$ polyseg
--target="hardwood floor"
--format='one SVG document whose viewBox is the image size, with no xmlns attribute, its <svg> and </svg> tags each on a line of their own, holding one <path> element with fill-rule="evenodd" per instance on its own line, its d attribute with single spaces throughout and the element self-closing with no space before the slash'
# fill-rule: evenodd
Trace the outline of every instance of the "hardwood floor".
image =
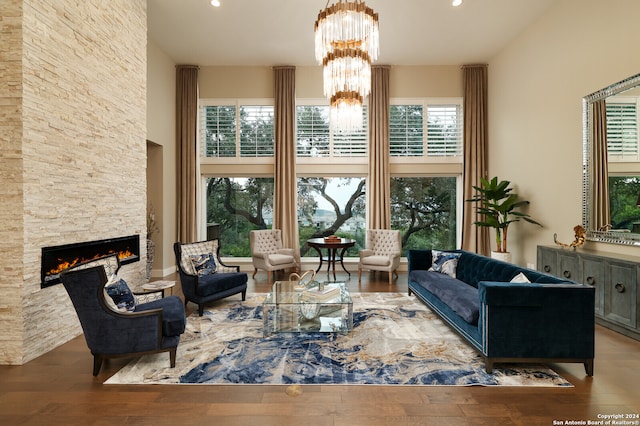
<svg viewBox="0 0 640 426">
<path fill-rule="evenodd" d="M 553 368 L 573 384 L 574 388 L 446 387 L 399 386 L 291 386 L 103 385 L 104 381 L 127 363 L 128 358 L 108 361 L 97 378 L 92 377 L 92 358 L 81 336 L 22 366 L 0 366 L 0 424 L 7 425 L 247 425 L 487 425 L 541 425 L 564 424 L 566 420 L 591 421 L 603 420 L 599 416 L 612 414 L 637 415 L 640 411 L 640 343 L 597 325 L 595 374 L 592 378 L 585 376 L 582 364 L 553 364 Z M 372 292 L 407 291 L 407 273 L 401 273 L 394 285 L 388 286 L 385 274 L 364 274 L 361 286 L 357 281 L 357 274 L 353 274 L 348 284 L 351 291 Z M 249 273 L 249 292 L 264 292 L 268 290 L 265 272 L 259 272 L 254 283 Z M 188 313 L 195 311 L 195 306 L 189 303 Z M 180 294 L 179 284 L 173 293 Z M 346 273 L 337 278 L 346 279 Z"/>
</svg>

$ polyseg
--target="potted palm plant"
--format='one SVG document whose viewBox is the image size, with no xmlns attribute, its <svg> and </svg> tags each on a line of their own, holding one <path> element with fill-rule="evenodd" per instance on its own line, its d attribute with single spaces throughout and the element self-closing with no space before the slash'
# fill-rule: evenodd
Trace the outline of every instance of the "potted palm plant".
<svg viewBox="0 0 640 426">
<path fill-rule="evenodd" d="M 483 219 L 473 223 L 476 225 L 495 229 L 495 235 L 497 250 L 492 252 L 492 257 L 503 260 L 510 261 L 510 254 L 507 249 L 507 240 L 508 228 L 511 223 L 523 220 L 537 225 L 541 227 L 543 226 L 532 218 L 527 214 L 517 210 L 522 207 L 529 204 L 529 201 L 519 199 L 519 197 L 516 193 L 512 193 L 513 188 L 510 188 L 510 182 L 505 180 L 499 181 L 497 177 L 493 177 L 490 181 L 481 177 L 481 186 L 473 186 L 476 192 L 475 197 L 466 201 L 476 203 L 476 212 L 482 215 Z"/>
</svg>

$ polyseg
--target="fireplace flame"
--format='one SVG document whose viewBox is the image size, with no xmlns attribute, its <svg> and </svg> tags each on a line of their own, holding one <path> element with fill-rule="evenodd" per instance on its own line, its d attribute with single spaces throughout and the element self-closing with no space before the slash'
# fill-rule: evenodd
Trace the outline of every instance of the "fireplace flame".
<svg viewBox="0 0 640 426">
<path fill-rule="evenodd" d="M 61 259 L 58 259 L 59 263 L 56 267 L 49 270 L 46 275 L 48 276 L 52 275 L 56 275 L 67 269 L 72 267 L 80 263 L 96 259 L 108 255 L 113 254 L 116 252 L 111 250 L 106 253 L 101 253 L 97 254 L 91 258 L 79 257 L 69 261 Z M 120 251 L 117 254 L 120 260 L 135 256 L 135 254 L 128 250 Z"/>
</svg>

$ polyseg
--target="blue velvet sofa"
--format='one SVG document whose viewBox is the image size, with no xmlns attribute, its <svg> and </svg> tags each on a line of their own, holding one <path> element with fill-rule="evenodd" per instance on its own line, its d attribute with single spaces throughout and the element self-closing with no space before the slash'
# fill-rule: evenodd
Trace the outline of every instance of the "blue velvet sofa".
<svg viewBox="0 0 640 426">
<path fill-rule="evenodd" d="M 432 250 L 408 250 L 408 291 L 427 305 L 483 355 L 487 372 L 491 373 L 495 363 L 529 363 L 574 362 L 583 363 L 587 375 L 592 376 L 594 365 L 594 314 L 595 292 L 593 287 L 580 284 L 469 252 L 455 249 L 450 252 L 460 253 L 454 278 L 444 273 L 429 271 L 432 264 Z M 531 283 L 515 283 L 509 282 L 522 272 Z"/>
</svg>

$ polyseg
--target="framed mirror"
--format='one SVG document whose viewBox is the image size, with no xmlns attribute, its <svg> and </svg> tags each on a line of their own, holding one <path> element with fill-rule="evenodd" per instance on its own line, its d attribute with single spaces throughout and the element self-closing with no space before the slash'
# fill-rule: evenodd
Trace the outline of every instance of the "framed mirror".
<svg viewBox="0 0 640 426">
<path fill-rule="evenodd" d="M 593 241 L 640 246 L 640 145 L 638 135 L 640 112 L 640 73 L 583 97 L 583 225 L 587 232 L 587 239 Z"/>
</svg>

